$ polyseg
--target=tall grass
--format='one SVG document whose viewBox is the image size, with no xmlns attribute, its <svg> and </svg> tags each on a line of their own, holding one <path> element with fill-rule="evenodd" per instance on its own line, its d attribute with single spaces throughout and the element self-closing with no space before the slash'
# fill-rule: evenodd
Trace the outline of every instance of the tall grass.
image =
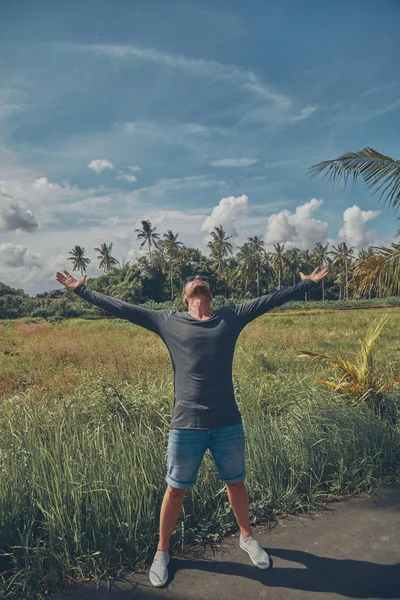
<svg viewBox="0 0 400 600">
<path fill-rule="evenodd" d="M 173 398 L 171 371 L 164 360 L 166 350 L 156 338 L 124 323 L 98 324 L 95 330 L 77 324 L 87 354 L 82 365 L 67 353 L 60 366 L 61 349 L 77 339 L 66 326 L 59 347 L 52 330 L 42 329 L 41 333 L 13 331 L 4 345 L 20 336 L 18 344 L 21 354 L 15 356 L 24 376 L 32 369 L 31 356 L 40 346 L 43 363 L 38 366 L 45 389 L 36 382 L 23 391 L 14 390 L 4 395 L 0 409 L 0 597 L 5 599 L 46 597 L 46 591 L 63 587 L 68 581 L 102 576 L 115 577 L 125 568 L 136 569 L 150 562 L 158 540 L 159 512 L 165 488 L 167 437 Z M 318 325 L 292 315 L 289 329 L 273 315 L 246 329 L 239 342 L 234 377 L 236 393 L 246 432 L 246 469 L 252 524 L 283 513 L 308 510 L 322 499 L 344 492 L 370 490 L 387 477 L 400 476 L 400 395 L 397 387 L 386 401 L 392 419 L 380 418 L 366 406 L 353 405 L 314 384 L 321 371 L 296 359 L 297 337 L 301 337 L 301 347 L 318 343 Z M 237 527 L 223 483 L 219 479 L 211 456 L 207 451 L 195 486 L 188 493 L 170 545 L 173 553 L 206 539 L 215 540 Z M 360 327 L 359 323 L 345 321 L 327 324 L 324 339 L 357 345 L 353 337 L 345 335 L 347 329 Z M 393 372 L 397 369 L 397 356 L 387 351 L 391 338 L 399 335 L 399 321 L 394 321 L 381 343 L 386 350 L 380 357 Z M 115 354 L 120 375 L 114 365 L 107 372 L 103 364 Z M 136 344 L 120 349 L 117 342 L 125 337 Z M 15 377 L 11 356 L 7 354 L 8 373 Z M 47 373 L 57 385 L 52 391 L 46 382 Z M 128 370 L 131 356 L 139 373 Z M 82 348 L 77 344 L 69 351 L 80 355 Z"/>
</svg>

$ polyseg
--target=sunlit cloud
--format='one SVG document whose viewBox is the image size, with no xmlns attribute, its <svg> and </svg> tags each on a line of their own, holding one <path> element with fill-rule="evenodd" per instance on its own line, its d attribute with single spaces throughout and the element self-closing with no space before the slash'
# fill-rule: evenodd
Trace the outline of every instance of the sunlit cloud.
<svg viewBox="0 0 400 600">
<path fill-rule="evenodd" d="M 98 174 L 104 170 L 109 169 L 113 169 L 114 165 L 109 161 L 105 159 L 93 159 L 87 166 Z"/>
</svg>

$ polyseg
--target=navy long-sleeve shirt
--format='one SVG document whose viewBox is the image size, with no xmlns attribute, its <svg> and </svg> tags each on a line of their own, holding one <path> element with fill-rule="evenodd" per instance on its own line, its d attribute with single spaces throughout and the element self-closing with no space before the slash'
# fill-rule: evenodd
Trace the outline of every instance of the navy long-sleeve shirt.
<svg viewBox="0 0 400 600">
<path fill-rule="evenodd" d="M 166 345 L 170 354 L 174 373 L 174 405 L 170 428 L 214 429 L 241 421 L 241 415 L 235 399 L 232 377 L 232 366 L 236 342 L 242 329 L 255 318 L 290 300 L 303 298 L 305 293 L 316 285 L 312 280 L 304 280 L 298 284 L 254 299 L 242 304 L 234 304 L 215 310 L 210 318 L 201 320 L 195 318 L 187 313 L 174 310 L 152 310 L 122 301 L 92 290 L 83 285 L 75 289 L 75 293 L 82 298 L 116 316 L 143 327 L 159 335 Z"/>
</svg>

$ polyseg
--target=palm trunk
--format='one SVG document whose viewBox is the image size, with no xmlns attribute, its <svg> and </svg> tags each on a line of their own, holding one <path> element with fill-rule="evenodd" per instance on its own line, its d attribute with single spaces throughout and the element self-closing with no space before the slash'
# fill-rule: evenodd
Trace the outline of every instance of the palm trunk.
<svg viewBox="0 0 400 600">
<path fill-rule="evenodd" d="M 346 288 L 346 292 L 345 296 L 348 301 L 348 281 L 347 264 L 347 259 L 345 262 L 345 272 Z"/>
<path fill-rule="evenodd" d="M 259 267 L 257 264 L 257 296 L 259 296 L 260 295 L 259 290 Z"/>
<path fill-rule="evenodd" d="M 324 295 L 324 279 L 322 279 L 322 298 L 323 302 L 325 298 Z"/>
<path fill-rule="evenodd" d="M 171 293 L 171 297 L 172 301 L 174 299 L 173 290 L 173 273 L 172 266 L 171 264 L 170 271 L 170 277 Z"/>
<path fill-rule="evenodd" d="M 278 289 L 280 289 L 280 267 L 278 270 Z"/>
</svg>

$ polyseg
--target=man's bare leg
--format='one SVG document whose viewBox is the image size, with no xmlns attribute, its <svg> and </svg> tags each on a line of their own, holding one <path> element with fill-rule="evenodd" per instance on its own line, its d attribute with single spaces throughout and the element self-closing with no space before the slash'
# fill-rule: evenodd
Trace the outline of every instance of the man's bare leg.
<svg viewBox="0 0 400 600">
<path fill-rule="evenodd" d="M 243 482 L 230 484 L 225 482 L 227 490 L 229 501 L 234 513 L 240 529 L 242 536 L 246 538 L 252 536 L 252 530 L 250 524 L 248 497 L 244 480 Z"/>
<path fill-rule="evenodd" d="M 248 499 L 245 482 L 234 484 L 226 484 L 229 500 L 240 528 L 240 536 L 239 543 L 240 547 L 248 553 L 254 565 L 261 569 L 266 569 L 270 567 L 271 562 L 270 557 L 266 551 L 260 546 L 259 542 L 252 537 L 252 530 L 250 526 L 248 503 Z"/>
<path fill-rule="evenodd" d="M 169 550 L 170 540 L 183 504 L 184 497 L 188 488 L 184 489 L 180 489 L 174 488 L 167 484 L 167 488 L 163 500 L 160 513 L 160 536 L 157 550 L 161 551 L 165 551 Z"/>
</svg>

